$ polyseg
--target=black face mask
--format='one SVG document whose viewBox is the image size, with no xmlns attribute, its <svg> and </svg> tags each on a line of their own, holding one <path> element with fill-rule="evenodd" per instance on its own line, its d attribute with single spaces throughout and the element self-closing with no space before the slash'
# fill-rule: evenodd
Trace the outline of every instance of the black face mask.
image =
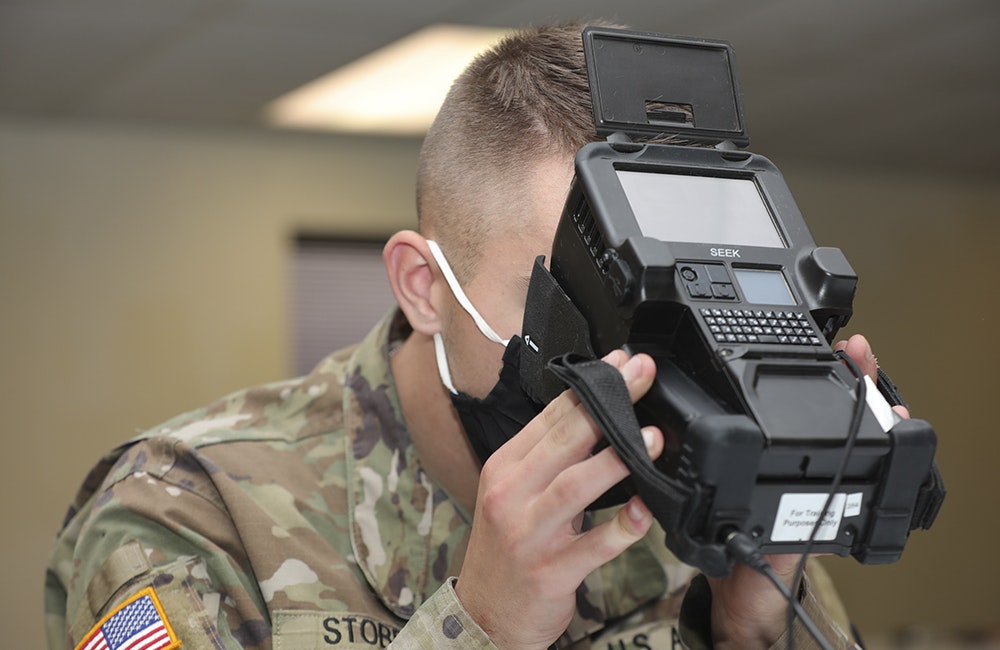
<svg viewBox="0 0 1000 650">
<path fill-rule="evenodd" d="M 516 336 L 507 341 L 501 338 L 482 317 L 465 294 L 438 244 L 431 240 L 427 240 L 427 245 L 457 301 L 473 320 L 485 338 L 506 347 L 498 382 L 485 398 L 480 399 L 458 391 L 453 385 L 444 348 L 443 337 L 440 331 L 434 335 L 435 352 L 439 374 L 443 383 L 448 390 L 466 433 L 480 461 L 484 464 L 490 455 L 517 433 L 540 412 L 542 407 L 533 402 L 521 389 L 519 366 L 522 340 Z"/>
<path fill-rule="evenodd" d="M 514 336 L 508 343 L 503 357 L 498 382 L 485 398 L 479 399 L 462 392 L 454 393 L 450 395 L 466 433 L 480 461 L 484 463 L 489 456 L 520 431 L 541 411 L 542 407 L 528 397 L 520 385 L 519 361 L 522 342 L 520 337 Z"/>
</svg>

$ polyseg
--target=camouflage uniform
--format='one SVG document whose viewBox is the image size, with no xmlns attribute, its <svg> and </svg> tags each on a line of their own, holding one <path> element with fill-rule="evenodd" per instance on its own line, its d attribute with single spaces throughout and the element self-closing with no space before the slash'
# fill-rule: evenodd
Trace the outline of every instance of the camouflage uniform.
<svg viewBox="0 0 1000 650">
<path fill-rule="evenodd" d="M 71 507 L 55 545 L 46 576 L 46 621 L 50 648 L 72 648 L 113 608 L 151 585 L 184 648 L 372 648 L 494 648 L 490 640 L 460 606 L 453 588 L 470 534 L 470 516 L 426 475 L 408 437 L 389 368 L 389 350 L 406 336 L 408 326 L 398 312 L 384 320 L 359 346 L 333 354 L 305 377 L 242 391 L 150 430 L 107 455 L 89 475 Z M 558 645 L 564 648 L 681 648 L 675 622 L 684 600 L 683 635 L 688 646 L 704 647 L 710 595 L 703 577 L 691 582 L 692 571 L 669 557 L 658 532 L 590 576 L 579 590 L 577 615 Z M 849 646 L 810 590 L 803 601 L 829 638 Z"/>
</svg>

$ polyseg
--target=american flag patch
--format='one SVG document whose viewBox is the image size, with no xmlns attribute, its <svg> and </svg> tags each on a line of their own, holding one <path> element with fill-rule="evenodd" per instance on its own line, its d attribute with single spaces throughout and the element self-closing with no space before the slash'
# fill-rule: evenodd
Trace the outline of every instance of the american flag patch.
<svg viewBox="0 0 1000 650">
<path fill-rule="evenodd" d="M 148 587 L 133 596 L 110 613 L 95 626 L 77 646 L 75 650 L 172 650 L 180 646 L 153 588 Z"/>
</svg>

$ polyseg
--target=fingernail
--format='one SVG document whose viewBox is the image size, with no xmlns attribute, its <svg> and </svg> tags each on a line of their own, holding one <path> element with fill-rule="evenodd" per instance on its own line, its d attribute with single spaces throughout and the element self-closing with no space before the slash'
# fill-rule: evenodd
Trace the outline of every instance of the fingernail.
<svg viewBox="0 0 1000 650">
<path fill-rule="evenodd" d="M 641 430 L 641 434 L 647 451 L 652 451 L 654 443 L 654 434 L 649 430 L 645 428 Z"/>
<path fill-rule="evenodd" d="M 629 519 L 636 523 L 641 524 L 646 519 L 647 510 L 641 501 L 637 499 L 632 499 L 626 506 L 626 512 Z"/>
<path fill-rule="evenodd" d="M 632 357 L 625 365 L 622 370 L 623 377 L 626 382 L 632 381 L 634 379 L 638 376 L 641 365 L 641 360 L 637 357 Z"/>
</svg>

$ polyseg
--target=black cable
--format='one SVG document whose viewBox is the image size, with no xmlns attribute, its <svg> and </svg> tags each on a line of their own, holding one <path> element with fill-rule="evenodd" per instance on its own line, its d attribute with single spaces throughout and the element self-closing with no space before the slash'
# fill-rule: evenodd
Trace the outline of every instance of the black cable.
<svg viewBox="0 0 1000 650">
<path fill-rule="evenodd" d="M 855 404 L 847 434 L 842 461 L 830 485 L 828 496 L 812 529 L 804 551 L 797 565 L 792 584 L 792 592 L 798 593 L 803 577 L 807 561 L 814 545 L 816 536 L 835 496 L 843 480 L 860 428 L 861 422 L 865 411 L 867 396 L 867 386 L 862 372 L 856 363 L 844 351 L 837 351 L 833 353 L 846 364 L 857 380 L 855 395 Z M 791 650 L 792 646 L 792 627 L 797 612 L 790 606 L 787 618 L 787 627 L 788 631 L 787 648 Z"/>
<path fill-rule="evenodd" d="M 789 611 L 799 618 L 807 630 L 823 650 L 832 650 L 832 647 L 793 594 L 774 571 L 770 564 L 753 541 L 743 533 L 735 531 L 726 538 L 726 547 L 733 558 L 769 578 L 789 603 Z M 793 631 L 789 624 L 787 635 L 789 644 L 791 643 Z"/>
<path fill-rule="evenodd" d="M 833 650 L 833 647 L 823 636 L 812 620 L 802 607 L 798 600 L 781 580 L 769 565 L 767 571 L 764 573 L 781 592 L 784 597 L 789 601 L 790 609 L 800 620 L 819 645 L 824 650 Z M 793 641 L 793 627 L 789 625 L 787 631 L 787 643 L 790 648 Z"/>
</svg>

